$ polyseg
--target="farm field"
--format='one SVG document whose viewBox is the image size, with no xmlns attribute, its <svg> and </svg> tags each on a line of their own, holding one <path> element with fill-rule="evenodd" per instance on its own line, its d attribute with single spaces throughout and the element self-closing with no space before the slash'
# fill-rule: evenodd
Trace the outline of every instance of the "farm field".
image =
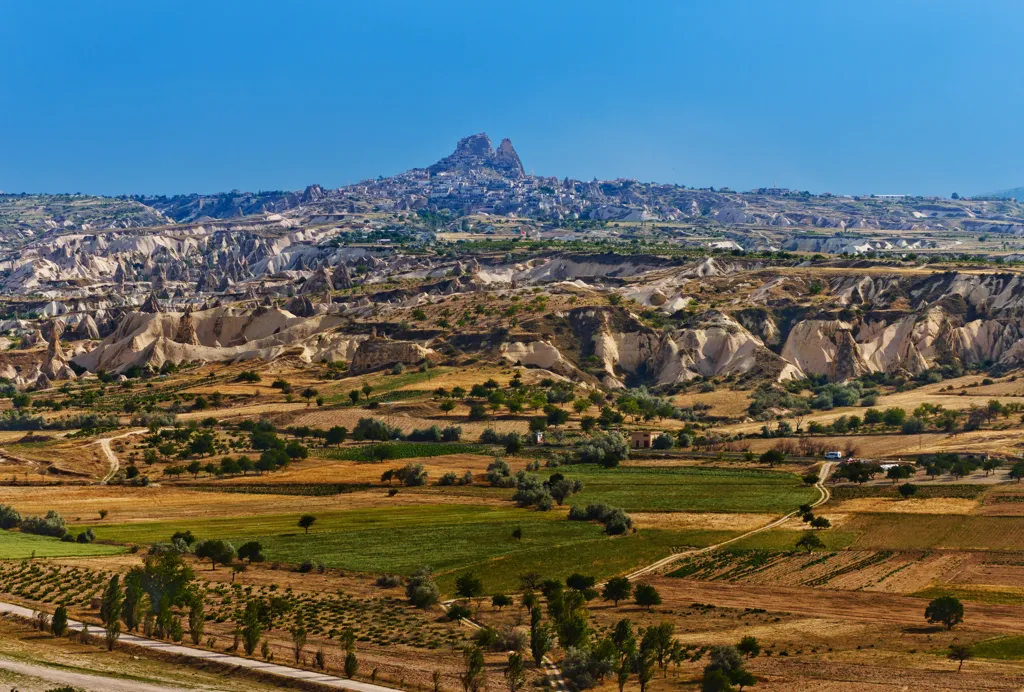
<svg viewBox="0 0 1024 692">
<path fill-rule="evenodd" d="M 93 526 L 100 541 L 141 544 L 165 541 L 177 530 L 191 530 L 199 538 L 226 538 L 237 544 L 255 539 L 263 543 L 268 560 L 297 564 L 307 560 L 331 567 L 375 573 L 386 572 L 409 574 L 426 564 L 442 575 L 471 570 L 485 577 L 494 588 L 514 588 L 520 574 L 535 570 L 551 576 L 565 576 L 583 565 L 603 575 L 613 575 L 683 547 L 699 547 L 730 537 L 731 532 L 707 530 L 671 531 L 654 530 L 623 537 L 608 537 L 596 523 L 566 521 L 563 514 L 537 512 L 512 508 L 452 505 L 369 509 L 321 513 L 308 535 L 297 527 L 298 514 L 249 516 L 217 519 Z M 511 535 L 513 528 L 522 528 L 522 540 L 515 540 Z"/>
<path fill-rule="evenodd" d="M 801 504 L 814 501 L 820 495 L 816 489 L 807 486 L 794 474 L 764 470 L 715 468 L 630 466 L 616 469 L 604 469 L 595 466 L 574 465 L 556 469 L 568 478 L 583 480 L 584 490 L 571 498 L 571 503 L 582 505 L 593 502 L 602 502 L 631 511 L 773 513 L 783 514 L 794 510 Z"/>
<path fill-rule="evenodd" d="M 124 552 L 124 548 L 117 546 L 94 544 L 83 544 L 72 542 L 64 542 L 57 538 L 7 531 L 0 531 L 0 560 L 9 559 L 47 558 L 54 557 L 85 557 L 116 554 Z"/>
</svg>

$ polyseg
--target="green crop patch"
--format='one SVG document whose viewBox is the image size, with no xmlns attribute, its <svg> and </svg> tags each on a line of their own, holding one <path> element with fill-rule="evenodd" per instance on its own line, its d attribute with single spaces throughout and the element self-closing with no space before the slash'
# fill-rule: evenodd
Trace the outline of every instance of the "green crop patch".
<svg viewBox="0 0 1024 692">
<path fill-rule="evenodd" d="M 609 469 L 591 465 L 562 466 L 554 470 L 573 480 L 578 479 L 584 483 L 584 491 L 569 498 L 568 503 L 583 505 L 590 503 L 603 502 L 628 511 L 658 511 L 788 513 L 802 504 L 812 502 L 820 496 L 818 490 L 805 486 L 795 474 L 774 471 L 689 468 L 622 467 Z"/>
<path fill-rule="evenodd" d="M 57 538 L 0 530 L 0 559 L 25 559 L 35 557 L 43 558 L 50 557 L 83 557 L 115 554 L 124 552 L 124 548 L 117 546 L 62 541 Z"/>
</svg>

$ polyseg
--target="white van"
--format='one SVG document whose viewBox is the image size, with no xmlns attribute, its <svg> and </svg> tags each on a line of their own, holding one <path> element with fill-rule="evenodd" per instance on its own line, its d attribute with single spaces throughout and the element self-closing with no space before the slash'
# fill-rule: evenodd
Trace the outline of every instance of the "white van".
<svg viewBox="0 0 1024 692">
<path fill-rule="evenodd" d="M 825 453 L 825 458 L 832 460 L 839 460 L 843 458 L 843 453 L 839 451 L 830 451 Z"/>
</svg>

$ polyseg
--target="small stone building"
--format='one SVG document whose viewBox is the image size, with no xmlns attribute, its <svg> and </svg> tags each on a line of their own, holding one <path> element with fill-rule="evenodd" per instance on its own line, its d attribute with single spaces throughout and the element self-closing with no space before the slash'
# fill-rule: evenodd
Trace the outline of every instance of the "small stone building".
<svg viewBox="0 0 1024 692">
<path fill-rule="evenodd" d="M 661 433 L 649 431 L 633 431 L 631 434 L 630 448 L 635 449 L 648 449 L 652 448 L 654 440 Z"/>
</svg>

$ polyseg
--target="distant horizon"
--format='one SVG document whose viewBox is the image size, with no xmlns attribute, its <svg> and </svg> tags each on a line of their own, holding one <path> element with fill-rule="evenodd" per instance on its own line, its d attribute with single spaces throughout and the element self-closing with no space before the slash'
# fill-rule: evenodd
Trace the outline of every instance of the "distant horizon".
<svg viewBox="0 0 1024 692">
<path fill-rule="evenodd" d="M 1024 145 L 1016 114 L 1024 110 L 1024 91 L 998 67 L 1024 63 L 1024 5 L 1005 0 L 967 6 L 953 0 L 849 3 L 654 2 L 628 7 L 610 3 L 525 1 L 509 7 L 454 0 L 427 5 L 401 0 L 383 6 L 316 2 L 290 12 L 264 0 L 242 3 L 152 2 L 130 8 L 99 0 L 88 5 L 0 4 L 0 57 L 8 67 L 5 93 L 13 107 L 0 109 L 0 130 L 9 134 L 0 166 L 0 189 L 8 192 L 165 195 L 302 188 L 315 182 L 331 189 L 424 166 L 449 154 L 458 138 L 479 131 L 513 140 L 528 172 L 580 180 L 628 178 L 646 182 L 746 190 L 772 186 L 840 195 L 899 194 L 942 197 L 986 195 L 1024 185 Z"/>
</svg>

